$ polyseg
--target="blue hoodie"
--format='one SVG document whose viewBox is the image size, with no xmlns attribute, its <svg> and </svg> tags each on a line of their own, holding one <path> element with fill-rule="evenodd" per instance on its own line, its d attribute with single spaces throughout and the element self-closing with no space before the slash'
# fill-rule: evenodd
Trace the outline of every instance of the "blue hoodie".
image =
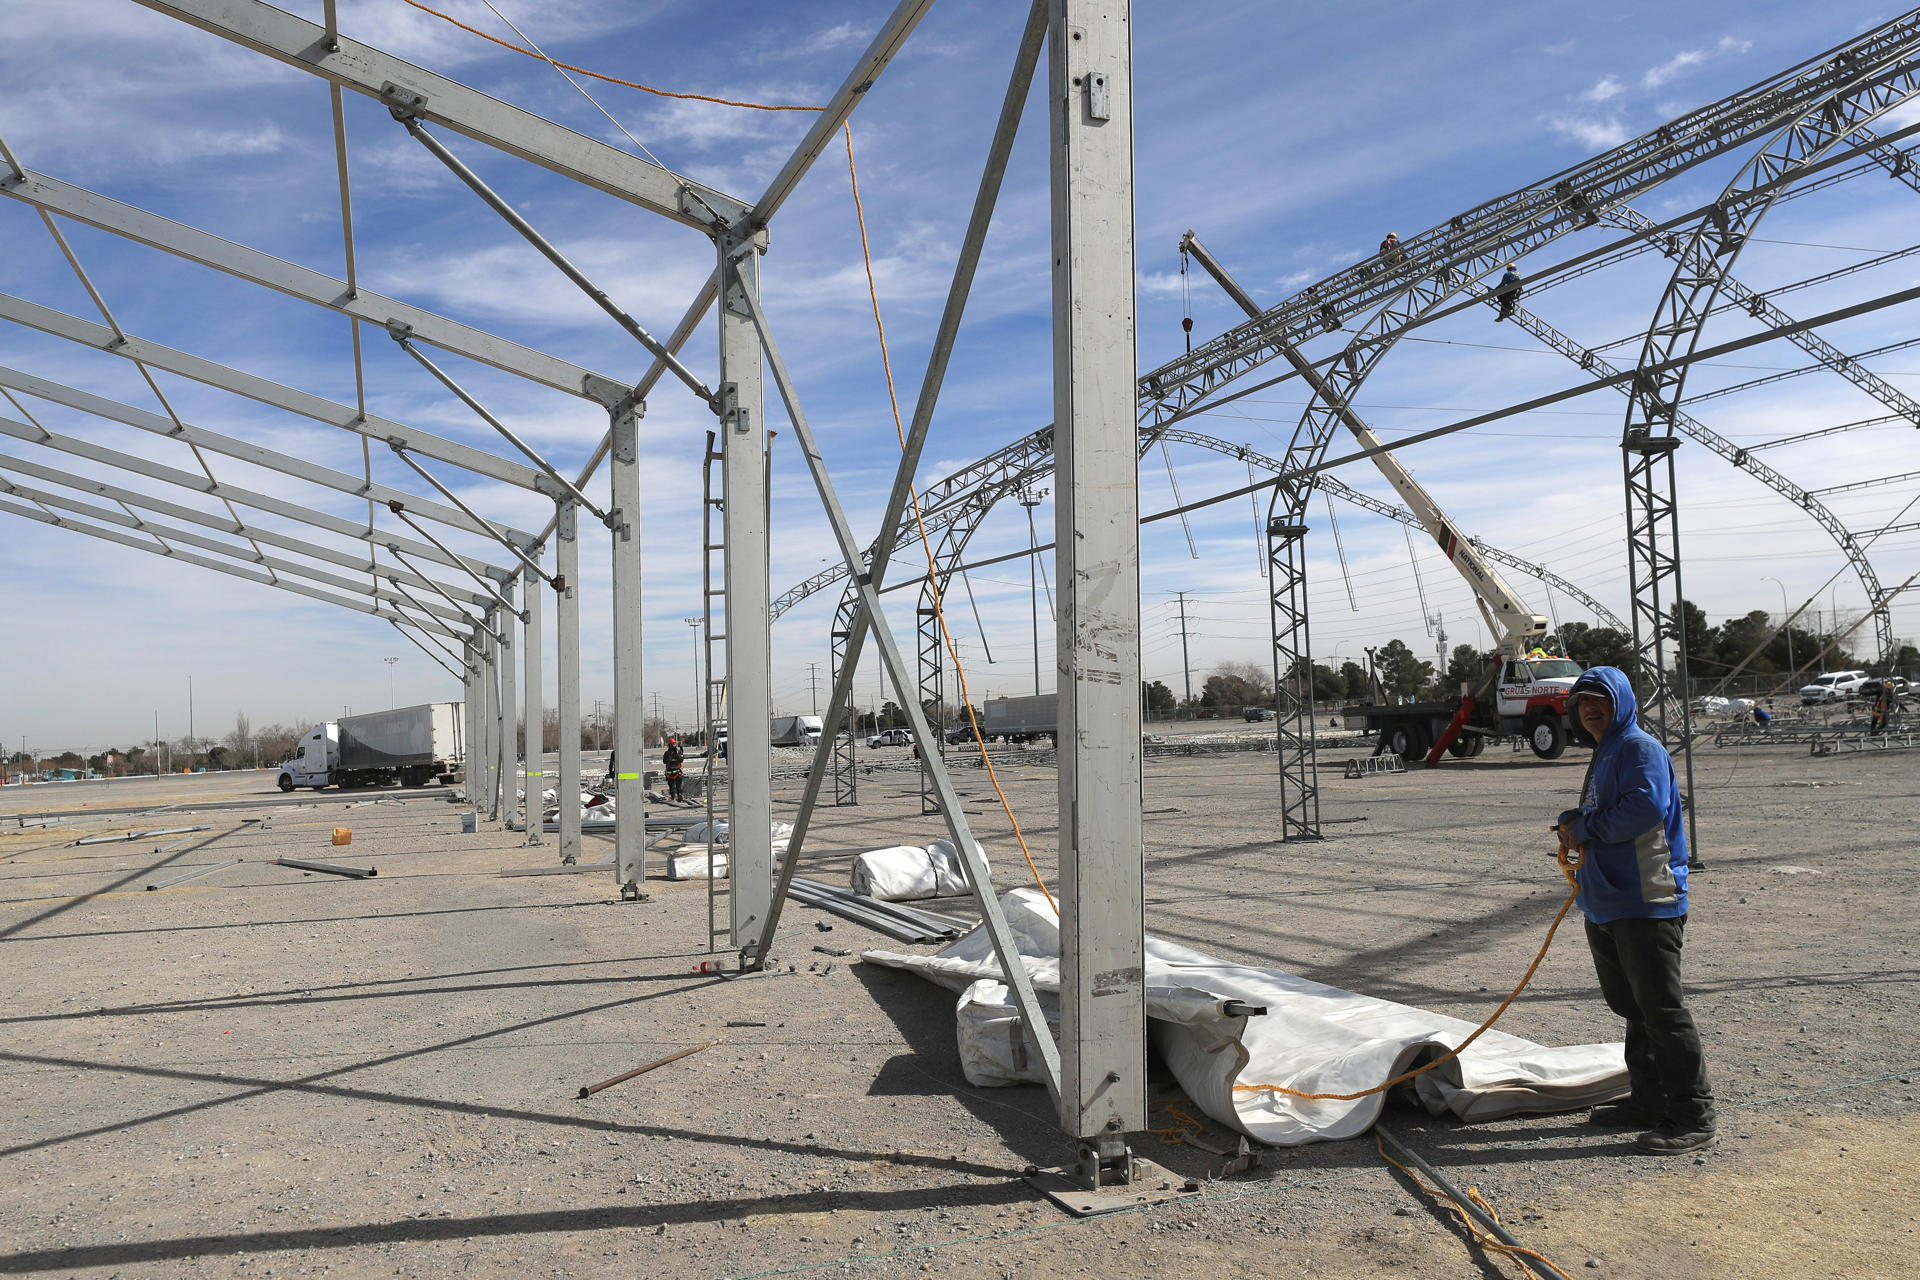
<svg viewBox="0 0 1920 1280">
<path fill-rule="evenodd" d="M 1579 906 L 1591 922 L 1602 924 L 1623 918 L 1672 918 L 1688 913 L 1687 853 L 1680 793 L 1670 756 L 1661 744 L 1636 723 L 1637 699 L 1625 673 L 1614 667 L 1595 667 L 1584 672 L 1570 689 L 1568 705 L 1574 738 L 1584 745 L 1594 745 L 1575 712 L 1575 699 L 1585 691 L 1605 692 L 1613 701 L 1613 719 L 1607 734 L 1594 751 L 1583 787 L 1580 808 L 1562 813 L 1560 822 L 1572 822 L 1576 839 L 1586 847 L 1586 857 L 1578 871 Z"/>
</svg>

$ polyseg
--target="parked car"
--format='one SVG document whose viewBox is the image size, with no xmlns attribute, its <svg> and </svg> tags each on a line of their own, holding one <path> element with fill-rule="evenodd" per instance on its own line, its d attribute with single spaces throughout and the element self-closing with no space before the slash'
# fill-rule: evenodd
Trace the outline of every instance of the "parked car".
<svg viewBox="0 0 1920 1280">
<path fill-rule="evenodd" d="M 944 740 L 949 744 L 954 744 L 978 741 L 971 722 L 962 722 L 945 729 Z"/>
<path fill-rule="evenodd" d="M 867 744 L 871 750 L 886 746 L 911 746 L 914 742 L 914 736 L 911 730 L 903 727 L 896 727 L 883 730 L 868 737 Z"/>
<path fill-rule="evenodd" d="M 1863 669 L 1828 673 L 1820 676 L 1799 690 L 1800 701 L 1804 706 L 1834 701 L 1841 701 L 1857 696 L 1870 677 Z"/>
<path fill-rule="evenodd" d="M 1243 709 L 1243 718 L 1249 722 L 1255 722 L 1275 719 L 1276 714 L 1273 709 L 1256 706 L 1248 706 Z"/>
</svg>

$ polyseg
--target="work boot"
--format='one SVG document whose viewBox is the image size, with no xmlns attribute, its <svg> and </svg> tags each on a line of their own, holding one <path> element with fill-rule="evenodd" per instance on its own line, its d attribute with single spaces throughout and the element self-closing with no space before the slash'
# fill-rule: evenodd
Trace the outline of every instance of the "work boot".
<svg viewBox="0 0 1920 1280">
<path fill-rule="evenodd" d="M 1664 1109 L 1629 1098 L 1623 1101 L 1604 1104 L 1594 1107 L 1587 1116 L 1588 1123 L 1598 1126 L 1626 1128 L 1630 1127 L 1646 1129 L 1657 1126 L 1662 1120 Z"/>
<path fill-rule="evenodd" d="M 1717 1136 L 1713 1123 L 1709 1121 L 1695 1121 L 1679 1122 L 1665 1120 L 1639 1136 L 1635 1142 L 1636 1149 L 1644 1153 L 1658 1155 L 1674 1155 L 1705 1148 L 1714 1144 Z"/>
</svg>

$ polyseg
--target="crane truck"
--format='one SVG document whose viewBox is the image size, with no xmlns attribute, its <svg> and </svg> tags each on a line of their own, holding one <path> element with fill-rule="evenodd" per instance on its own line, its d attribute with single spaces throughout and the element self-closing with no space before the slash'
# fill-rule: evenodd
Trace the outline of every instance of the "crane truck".
<svg viewBox="0 0 1920 1280">
<path fill-rule="evenodd" d="M 1464 759 L 1480 754 L 1489 739 L 1519 734 L 1542 760 L 1560 757 L 1570 739 L 1565 699 L 1582 669 L 1575 661 L 1542 653 L 1537 646 L 1548 630 L 1548 620 L 1533 613 L 1462 535 L 1394 453 L 1386 452 L 1378 436 L 1290 343 L 1277 343 L 1296 371 L 1336 413 L 1470 588 L 1490 634 L 1498 638 L 1494 652 L 1483 655 L 1478 678 L 1460 689 L 1458 698 L 1400 704 L 1379 702 L 1344 709 L 1349 723 L 1358 718 L 1376 735 L 1376 753 L 1391 751 L 1409 764 L 1422 757 L 1432 766 L 1446 753 Z M 1179 244 L 1251 318 L 1263 311 L 1188 230 Z"/>
</svg>

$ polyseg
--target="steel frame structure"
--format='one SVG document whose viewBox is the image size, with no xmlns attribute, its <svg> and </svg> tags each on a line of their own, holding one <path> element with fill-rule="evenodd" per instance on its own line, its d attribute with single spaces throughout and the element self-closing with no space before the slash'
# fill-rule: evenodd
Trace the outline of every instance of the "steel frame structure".
<svg viewBox="0 0 1920 1280">
<path fill-rule="evenodd" d="M 1777 307 L 1726 279 L 1753 226 L 1789 188 L 1861 156 L 1913 184 L 1900 142 L 1920 124 L 1880 138 L 1865 125 L 1920 89 L 1920 15 L 1911 14 L 1576 167 L 1405 240 L 1396 259 L 1358 262 L 1141 378 L 1133 360 L 1132 72 L 1129 0 L 1032 0 L 878 536 L 863 551 L 841 507 L 761 297 L 769 223 L 920 23 L 932 0 L 900 0 L 758 201 L 718 191 L 342 35 L 331 13 L 318 25 L 255 0 L 133 1 L 328 83 L 347 257 L 342 281 L 29 169 L 0 141 L 0 195 L 35 209 L 105 323 L 0 295 L 0 319 L 134 362 L 166 412 L 160 415 L 21 371 L 0 369 L 0 391 L 26 421 L 0 418 L 0 436 L 220 501 L 229 519 L 40 462 L 0 455 L 1 511 L 384 619 L 464 678 L 470 798 L 499 822 L 517 820 L 515 713 L 526 708 L 528 844 L 540 844 L 542 587 L 555 592 L 561 862 L 579 861 L 579 539 L 582 509 L 610 531 L 618 768 L 615 882 L 631 898 L 644 878 L 641 427 L 647 397 L 668 374 L 714 414 L 722 549 L 723 601 L 724 678 L 709 676 L 729 719 L 730 933 L 744 968 L 763 967 L 846 716 L 859 655 L 870 636 L 913 728 L 931 744 L 923 696 L 941 691 L 942 590 L 988 510 L 1056 465 L 1057 660 L 1061 698 L 1061 1039 L 1053 1039 L 940 754 L 925 750 L 926 783 L 964 862 L 1019 1013 L 1034 1038 L 1083 1185 L 1126 1180 L 1132 1162 L 1123 1135 L 1146 1124 L 1139 745 L 1138 464 L 1147 449 L 1173 441 L 1233 454 L 1277 476 L 1266 525 L 1277 675 L 1284 675 L 1279 737 L 1285 837 L 1317 837 L 1304 537 L 1306 501 L 1317 486 L 1408 524 L 1412 515 L 1319 478 L 1331 439 L 1364 378 L 1403 334 L 1478 303 L 1495 266 L 1609 218 L 1628 221 L 1629 239 L 1559 263 L 1549 274 L 1569 278 L 1683 231 L 1687 239 L 1633 375 L 1623 442 L 1634 572 L 1633 630 L 1652 689 L 1649 717 L 1685 749 L 1685 709 L 1668 688 L 1664 610 L 1680 591 L 1674 433 L 1711 436 L 1678 412 L 1687 361 L 1724 292 L 1779 334 L 1799 332 Z M 346 92 L 369 98 L 637 343 L 646 361 L 640 378 L 604 374 L 359 287 L 341 100 Z M 1022 112 L 1044 49 L 1052 201 L 1055 424 L 915 495 L 918 467 Z M 73 220 L 330 311 L 348 321 L 355 357 L 356 403 L 338 404 L 124 331 L 58 226 Z M 776 865 L 771 836 L 768 443 L 764 379 L 770 374 L 844 564 L 840 568 L 850 587 L 835 621 L 834 689 L 785 860 Z M 698 231 L 712 240 L 714 270 L 673 328 L 656 338 L 468 167 L 441 136 L 456 136 Z M 608 430 L 576 479 L 552 466 L 420 349 L 451 352 L 598 406 Z M 365 465 L 359 477 L 192 425 L 175 412 L 151 372 L 158 369 L 359 436 Z M 480 450 L 367 412 L 361 326 L 378 326 L 520 457 Z M 1267 459 L 1175 425 L 1230 399 L 1229 385 L 1279 355 L 1315 388 L 1284 459 Z M 1655 225 L 1623 213 L 1625 201 L 1705 161 L 1759 141 L 1765 149 L 1710 207 Z M 202 476 L 47 430 L 18 395 L 181 441 Z M 935 533 L 915 656 L 896 642 L 880 604 L 890 559 L 920 522 Z M 555 513 L 537 534 L 482 516 L 421 459 L 543 496 Z M 205 455 L 222 455 L 369 505 L 366 523 L 219 481 Z M 243 504 L 365 546 L 365 559 L 245 523 Z M 719 374 L 709 386 L 679 358 L 714 310 Z M 369 447 L 382 441 L 437 497 L 374 481 Z M 428 524 L 499 545 L 505 566 L 454 551 Z M 1297 349 L 1366 318 L 1332 359 L 1310 360 Z M 1848 376 L 1903 416 L 1914 402 L 1856 370 Z M 1598 602 L 1534 565 L 1482 547 L 1596 609 Z M 114 502 L 103 508 L 24 481 L 32 479 Z M 1812 339 L 1801 344 L 1833 368 L 1850 362 Z M 361 576 L 268 555 L 269 545 Z M 610 460 L 604 507 L 587 486 Z M 418 540 L 377 526 L 380 505 Z M 1563 351 L 1572 345 L 1536 319 L 1532 331 Z M 1777 472 L 1732 460 L 1787 493 Z"/>
<path fill-rule="evenodd" d="M 645 796 L 641 789 L 641 422 L 649 392 L 670 373 L 715 414 L 724 576 L 724 695 L 730 723 L 731 933 L 745 968 L 764 965 L 808 812 L 775 886 L 771 838 L 767 428 L 761 378 L 769 370 L 862 601 L 847 630 L 848 672 L 870 633 L 910 716 L 926 732 L 909 661 L 893 641 L 877 599 L 886 556 L 861 557 L 759 299 L 769 223 L 917 26 L 932 0 L 901 0 L 757 202 L 688 179 L 345 36 L 330 4 L 318 24 L 253 0 L 133 0 L 147 8 L 328 83 L 347 270 L 341 281 L 27 168 L 5 149 L 0 194 L 35 210 L 101 309 L 104 326 L 24 299 L 0 297 L 1 319 L 135 362 L 166 410 L 164 417 L 19 371 L 0 369 L 0 391 L 26 421 L 0 419 L 0 435 L 220 500 L 230 520 L 53 466 L 0 456 L 7 512 L 365 612 L 389 621 L 464 679 L 469 798 L 495 821 L 517 821 L 515 722 L 523 697 L 528 743 L 526 842 L 540 844 L 541 588 L 556 596 L 561 862 L 579 860 L 579 540 L 582 509 L 611 533 L 618 800 L 615 876 L 627 897 L 644 877 Z M 1034 0 L 1026 21 L 942 329 L 895 482 L 891 527 L 905 504 L 1026 94 L 1048 44 L 1058 305 L 1097 307 L 1112 323 L 1061 327 L 1055 366 L 1062 445 L 1092 497 L 1063 505 L 1062 526 L 1089 540 L 1083 594 L 1063 596 L 1062 651 L 1081 675 L 1069 700 L 1086 727 L 1064 785 L 1138 787 L 1131 684 L 1114 674 L 1138 667 L 1132 437 L 1114 461 L 1109 398 L 1132 381 L 1131 38 L 1127 0 Z M 639 379 L 604 374 L 359 287 L 343 109 L 346 93 L 368 97 L 640 345 L 651 361 Z M 1124 1132 L 1146 1123 L 1138 804 L 1092 806 L 1067 832 L 1061 893 L 1068 979 L 1065 1053 L 1055 1045 L 945 771 L 936 761 L 933 780 L 1022 1014 L 1039 1040 L 1064 1129 L 1082 1142 L 1080 1173 L 1095 1182 L 1126 1176 Z M 123 331 L 58 228 L 70 219 L 334 312 L 348 322 L 354 353 L 355 404 L 339 404 Z M 667 337 L 655 338 L 463 162 L 441 135 L 486 147 L 704 233 L 714 243 L 715 271 Z M 595 404 L 608 415 L 608 431 L 577 480 L 562 474 L 421 349 L 430 345 Z M 357 477 L 190 425 L 174 412 L 150 371 L 161 370 L 360 436 L 364 467 Z M 509 456 L 421 432 L 367 411 L 361 326 L 375 325 L 510 447 Z M 188 444 L 205 478 L 45 429 L 17 397 L 37 398 Z M 553 520 L 537 534 L 486 517 L 425 464 L 431 462 L 539 494 L 554 505 Z M 365 523 L 223 482 L 205 465 L 212 452 L 369 504 Z M 240 504 L 366 545 L 363 557 L 247 525 Z M 709 387 L 677 355 L 716 305 L 720 372 Z M 384 442 L 433 496 L 374 480 L 370 445 Z M 497 543 L 508 555 L 501 565 L 455 551 L 428 525 Z M 365 581 L 265 552 L 268 545 L 365 576 Z M 106 509 L 25 482 L 67 486 L 117 504 Z M 601 506 L 586 486 L 610 458 L 609 496 Z M 1135 974 L 1112 1000 L 1113 971 Z M 381 529 L 381 506 L 408 534 Z M 829 724 L 847 704 L 842 679 Z"/>
</svg>

